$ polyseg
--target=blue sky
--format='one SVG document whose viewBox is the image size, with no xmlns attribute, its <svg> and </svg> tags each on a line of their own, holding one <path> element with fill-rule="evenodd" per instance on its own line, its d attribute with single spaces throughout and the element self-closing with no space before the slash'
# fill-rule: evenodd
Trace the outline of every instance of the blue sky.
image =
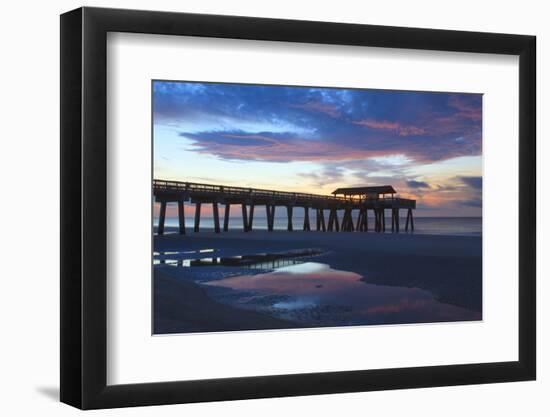
<svg viewBox="0 0 550 417">
<path fill-rule="evenodd" d="M 154 158 L 154 178 L 328 194 L 337 187 L 363 185 L 393 185 L 401 196 L 418 199 L 419 214 L 443 216 L 481 216 L 481 196 L 482 96 L 470 94 L 321 88 L 210 83 L 154 81 L 153 86 Z"/>
</svg>

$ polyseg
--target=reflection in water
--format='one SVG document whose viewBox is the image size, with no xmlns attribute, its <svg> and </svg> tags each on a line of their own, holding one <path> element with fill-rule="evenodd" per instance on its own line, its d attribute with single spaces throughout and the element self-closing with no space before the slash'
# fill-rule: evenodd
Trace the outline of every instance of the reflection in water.
<svg viewBox="0 0 550 417">
<path fill-rule="evenodd" d="M 307 249 L 278 253 L 264 253 L 249 255 L 225 257 L 215 257 L 192 259 L 185 259 L 186 255 L 198 253 L 215 252 L 211 249 L 208 250 L 204 249 L 197 252 L 155 252 L 154 265 L 164 264 L 173 266 L 188 267 L 215 266 L 242 267 L 254 269 L 278 269 L 282 267 L 301 264 L 307 258 L 321 254 L 319 249 Z M 183 258 L 179 256 L 183 254 Z"/>
<path fill-rule="evenodd" d="M 156 257 L 160 256 L 181 255 L 197 254 L 204 253 L 210 253 L 216 251 L 213 249 L 199 249 L 201 250 L 181 251 L 154 251 L 153 254 Z"/>
<path fill-rule="evenodd" d="M 296 321 L 310 325 L 329 326 L 366 324 L 414 323 L 427 322 L 481 320 L 480 313 L 459 307 L 441 303 L 434 299 L 432 294 L 421 289 L 369 284 L 361 280 L 362 276 L 353 272 L 334 270 L 328 265 L 315 262 L 305 262 L 301 264 L 281 267 L 272 272 L 249 275 L 244 275 L 208 282 L 204 284 L 219 289 L 211 292 L 213 296 L 238 307 L 264 311 L 278 317 Z M 219 292 L 223 288 L 231 289 L 231 292 Z"/>
</svg>

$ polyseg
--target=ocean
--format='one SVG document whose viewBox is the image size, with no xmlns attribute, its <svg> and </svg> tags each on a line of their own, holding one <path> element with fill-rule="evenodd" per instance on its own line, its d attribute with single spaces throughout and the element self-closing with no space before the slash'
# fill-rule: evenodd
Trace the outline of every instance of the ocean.
<svg viewBox="0 0 550 417">
<path fill-rule="evenodd" d="M 414 217 L 415 234 L 434 235 L 467 236 L 481 236 L 482 232 L 482 217 Z M 178 218 L 166 217 L 165 233 L 173 233 L 177 231 L 178 223 Z M 259 230 L 267 230 L 267 222 L 265 216 L 259 215 L 254 217 L 254 221 L 253 228 Z M 287 230 L 287 220 L 286 216 L 275 217 L 274 230 Z M 230 216 L 229 230 L 242 230 L 242 218 Z M 213 229 L 214 226 L 213 217 L 201 216 L 200 227 L 206 229 Z M 303 222 L 303 216 L 293 215 L 293 226 L 294 230 L 302 230 Z M 186 228 L 192 231 L 194 224 L 193 216 L 186 216 Z M 386 233 L 391 233 L 391 218 L 386 217 Z M 315 228 L 315 213 L 310 213 L 310 223 L 312 230 Z M 405 218 L 400 218 L 400 231 L 404 232 L 406 220 Z M 369 217 L 369 231 L 373 230 L 374 223 L 374 219 L 371 214 Z M 220 215 L 220 224 L 223 228 L 223 217 Z M 158 218 L 154 218 L 154 225 L 158 225 Z M 325 224 L 328 219 L 328 215 L 325 215 Z"/>
</svg>

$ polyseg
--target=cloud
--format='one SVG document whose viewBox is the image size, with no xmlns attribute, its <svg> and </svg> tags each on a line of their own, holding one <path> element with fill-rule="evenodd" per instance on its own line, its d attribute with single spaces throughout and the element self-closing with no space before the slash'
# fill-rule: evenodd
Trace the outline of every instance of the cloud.
<svg viewBox="0 0 550 417">
<path fill-rule="evenodd" d="M 472 188 L 477 190 L 481 190 L 482 188 L 482 177 L 480 176 L 462 176 L 457 178 L 461 181 L 468 186 Z"/>
<path fill-rule="evenodd" d="M 333 184 L 339 184 L 348 179 L 349 177 L 346 172 L 344 168 L 337 165 L 329 164 L 325 164 L 320 171 L 316 172 L 304 173 L 299 174 L 299 176 L 315 186 L 321 188 Z"/>
<path fill-rule="evenodd" d="M 341 113 L 335 105 L 321 102 L 317 101 L 310 101 L 303 104 L 290 104 L 289 106 L 293 108 L 303 109 L 307 111 L 318 112 L 326 114 L 334 118 L 340 117 Z"/>
<path fill-rule="evenodd" d="M 397 154 L 409 164 L 439 161 L 461 156 L 481 155 L 481 98 L 475 95 L 375 90 L 342 89 L 206 83 L 155 82 L 153 105 L 155 126 L 174 126 L 183 138 L 189 139 L 184 149 L 228 160 L 285 162 L 292 161 L 342 161 L 363 160 L 376 157 L 385 159 Z"/>
<path fill-rule="evenodd" d="M 434 188 L 438 191 L 445 192 L 453 192 L 459 190 L 460 188 L 455 185 L 451 185 L 447 184 L 443 185 L 441 184 L 437 184 Z"/>
<path fill-rule="evenodd" d="M 430 186 L 427 182 L 414 180 L 408 180 L 407 182 L 406 180 L 406 185 L 410 188 L 416 189 L 429 188 L 430 188 Z"/>
<path fill-rule="evenodd" d="M 328 161 L 342 161 L 362 159 L 383 154 L 383 150 L 357 149 L 344 143 L 338 146 L 331 141 L 311 141 L 292 134 L 273 134 L 265 131 L 259 134 L 249 135 L 243 132 L 211 132 L 200 134 L 180 133 L 184 137 L 190 139 L 192 143 L 190 150 L 203 154 L 215 155 L 219 158 L 230 160 L 282 162 L 303 161 L 313 161 L 317 162 Z"/>
<path fill-rule="evenodd" d="M 401 125 L 396 122 L 392 122 L 384 120 L 379 121 L 371 119 L 361 120 L 353 122 L 355 124 L 368 127 L 368 128 L 375 129 L 388 130 L 396 132 L 400 136 L 417 136 L 427 134 L 426 130 L 420 127 L 412 126 L 407 126 Z"/>
<path fill-rule="evenodd" d="M 188 132 L 181 132 L 180 136 L 189 139 L 191 146 L 186 149 L 203 154 L 208 154 L 224 159 L 249 161 L 253 160 L 277 162 L 308 161 L 341 161 L 342 163 L 355 160 L 375 159 L 379 161 L 394 161 L 396 165 L 430 162 L 448 159 L 455 157 L 476 154 L 477 148 L 473 149 L 461 146 L 453 141 L 432 141 L 428 138 L 422 138 L 413 143 L 405 143 L 390 136 L 366 136 L 362 142 L 360 135 L 350 132 L 346 132 L 350 135 L 339 136 L 337 132 L 328 132 L 321 138 L 307 138 L 293 132 L 274 133 L 270 132 L 262 132 L 251 134 L 241 131 L 213 131 L 196 133 Z"/>
<path fill-rule="evenodd" d="M 451 95 L 449 98 L 449 106 L 450 106 L 458 111 L 457 116 L 461 117 L 475 121 L 481 121 L 481 107 L 480 98 L 476 95 L 460 95 Z"/>
</svg>

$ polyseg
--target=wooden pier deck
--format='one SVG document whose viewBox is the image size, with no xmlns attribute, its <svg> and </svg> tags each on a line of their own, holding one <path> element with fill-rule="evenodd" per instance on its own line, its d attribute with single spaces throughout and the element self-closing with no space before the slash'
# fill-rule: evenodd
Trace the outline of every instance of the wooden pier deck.
<svg viewBox="0 0 550 417">
<path fill-rule="evenodd" d="M 188 202 L 195 205 L 194 232 L 200 232 L 201 207 L 205 204 L 211 204 L 213 209 L 214 229 L 217 234 L 223 229 L 220 223 L 219 204 L 224 205 L 223 231 L 228 231 L 231 206 L 237 205 L 241 207 L 243 232 L 253 231 L 254 209 L 258 206 L 265 206 L 267 218 L 267 230 L 274 231 L 275 207 L 285 207 L 288 221 L 286 230 L 293 231 L 293 215 L 296 208 L 304 209 L 304 220 L 302 230 L 311 232 L 310 209 L 315 210 L 316 216 L 315 230 L 326 232 L 347 232 L 358 231 L 365 232 L 369 231 L 368 212 L 373 211 L 373 232 L 384 232 L 386 228 L 385 209 L 391 210 L 391 230 L 399 233 L 399 209 L 407 210 L 405 230 L 414 230 L 413 211 L 416 207 L 416 200 L 394 197 L 395 192 L 391 186 L 346 188 L 337 190 L 331 195 L 322 195 L 250 188 L 153 179 L 153 193 L 156 202 L 160 203 L 159 222 L 157 232 L 160 235 L 164 234 L 167 203 L 174 203 L 178 204 L 179 234 L 186 234 L 185 222 L 184 203 Z M 352 214 L 356 209 L 358 213 L 355 222 Z M 325 210 L 329 214 L 325 223 Z M 343 210 L 343 216 L 339 220 L 339 213 Z"/>
</svg>

